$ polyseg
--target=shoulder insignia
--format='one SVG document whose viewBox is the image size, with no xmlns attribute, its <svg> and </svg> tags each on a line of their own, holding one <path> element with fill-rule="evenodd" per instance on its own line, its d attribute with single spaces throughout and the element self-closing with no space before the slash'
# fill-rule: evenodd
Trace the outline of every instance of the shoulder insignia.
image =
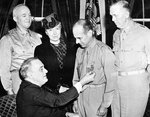
<svg viewBox="0 0 150 117">
<path fill-rule="evenodd" d="M 109 49 L 111 52 L 112 50 L 109 46 L 102 42 L 98 42 L 97 44 L 99 48 L 100 46 L 101 50 L 102 48 L 107 49 Z"/>
<path fill-rule="evenodd" d="M 42 38 L 42 35 L 38 33 L 37 32 L 37 36 L 40 38 Z"/>
</svg>

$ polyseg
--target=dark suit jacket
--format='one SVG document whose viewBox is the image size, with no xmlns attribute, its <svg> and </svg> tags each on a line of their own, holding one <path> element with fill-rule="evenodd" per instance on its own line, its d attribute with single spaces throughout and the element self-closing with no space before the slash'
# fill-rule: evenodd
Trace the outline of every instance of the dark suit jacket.
<svg viewBox="0 0 150 117">
<path fill-rule="evenodd" d="M 75 87 L 70 88 L 69 90 L 64 93 L 57 95 L 42 88 L 36 85 L 26 81 L 22 81 L 21 85 L 16 98 L 17 112 L 17 117 L 65 117 L 65 112 L 62 108 L 61 110 L 61 106 L 66 104 L 70 101 L 78 97 L 78 93 Z"/>
<path fill-rule="evenodd" d="M 48 81 L 45 85 L 49 88 L 53 90 L 57 89 L 59 84 L 64 85 L 64 84 L 69 87 L 73 86 L 72 85 L 72 81 L 74 69 L 75 59 L 77 47 L 75 43 L 66 43 L 67 48 L 67 52 L 65 58 L 64 56 L 63 62 L 64 66 L 62 70 L 61 68 L 60 70 L 59 65 L 57 58 L 57 56 L 55 52 L 50 44 L 49 38 L 45 37 L 44 36 L 43 40 L 48 40 L 46 41 L 40 45 L 36 47 L 35 51 L 34 56 L 39 58 L 43 63 L 45 67 L 48 71 L 47 75 Z"/>
</svg>

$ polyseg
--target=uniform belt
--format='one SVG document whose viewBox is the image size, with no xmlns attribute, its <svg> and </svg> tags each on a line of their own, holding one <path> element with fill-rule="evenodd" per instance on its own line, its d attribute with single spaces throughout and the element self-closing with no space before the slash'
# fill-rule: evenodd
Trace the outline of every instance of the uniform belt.
<svg viewBox="0 0 150 117">
<path fill-rule="evenodd" d="M 126 72 L 118 71 L 118 75 L 121 76 L 122 76 L 135 75 L 144 73 L 145 71 L 146 73 L 145 69 L 140 70 L 132 71 Z"/>
<path fill-rule="evenodd" d="M 91 84 L 87 85 L 88 87 L 93 88 L 105 86 L 105 83 L 101 83 L 103 84 Z"/>
</svg>

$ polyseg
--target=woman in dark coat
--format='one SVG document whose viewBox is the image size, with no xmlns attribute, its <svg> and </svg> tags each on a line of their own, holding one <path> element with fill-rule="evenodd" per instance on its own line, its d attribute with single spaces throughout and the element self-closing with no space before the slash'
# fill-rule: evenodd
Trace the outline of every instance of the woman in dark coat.
<svg viewBox="0 0 150 117">
<path fill-rule="evenodd" d="M 47 88 L 51 90 L 56 93 L 58 93 L 62 92 L 66 90 L 72 86 L 72 81 L 74 68 L 76 49 L 77 49 L 76 45 L 66 41 L 63 37 L 61 33 L 61 24 L 56 15 L 57 14 L 52 13 L 52 14 L 48 16 L 43 19 L 43 26 L 45 29 L 46 36 L 43 36 L 42 41 L 43 39 L 43 43 L 35 48 L 35 57 L 38 57 L 43 63 L 45 67 L 48 71 L 47 75 L 48 81 L 43 87 Z M 68 111 L 72 111 L 72 103 L 62 107 L 63 110 Z"/>
</svg>

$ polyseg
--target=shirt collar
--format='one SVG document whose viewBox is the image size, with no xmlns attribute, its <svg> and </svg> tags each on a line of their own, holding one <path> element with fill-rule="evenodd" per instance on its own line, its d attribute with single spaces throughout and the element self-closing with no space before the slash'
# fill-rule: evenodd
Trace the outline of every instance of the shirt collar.
<svg viewBox="0 0 150 117">
<path fill-rule="evenodd" d="M 89 51 L 95 46 L 96 42 L 96 38 L 92 38 L 94 39 L 92 40 L 87 48 L 84 49 L 87 51 Z"/>
<path fill-rule="evenodd" d="M 132 27 L 134 27 L 134 23 L 135 23 L 131 18 L 127 23 L 125 28 L 122 29 L 122 32 L 123 30 L 126 34 L 127 33 L 131 30 L 132 30 Z"/>
<path fill-rule="evenodd" d="M 21 29 L 17 27 L 16 29 L 19 34 L 23 36 L 29 36 L 27 35 L 31 36 L 31 34 L 28 28 L 26 32 L 21 31 Z"/>
</svg>

